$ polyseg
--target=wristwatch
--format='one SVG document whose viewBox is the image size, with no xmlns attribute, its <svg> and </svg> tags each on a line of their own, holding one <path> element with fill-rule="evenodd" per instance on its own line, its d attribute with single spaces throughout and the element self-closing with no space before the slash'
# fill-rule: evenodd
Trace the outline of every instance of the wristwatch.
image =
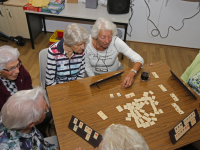
<svg viewBox="0 0 200 150">
<path fill-rule="evenodd" d="M 133 69 L 130 70 L 133 71 L 135 74 L 136 76 L 137 72 L 137 71 Z"/>
</svg>

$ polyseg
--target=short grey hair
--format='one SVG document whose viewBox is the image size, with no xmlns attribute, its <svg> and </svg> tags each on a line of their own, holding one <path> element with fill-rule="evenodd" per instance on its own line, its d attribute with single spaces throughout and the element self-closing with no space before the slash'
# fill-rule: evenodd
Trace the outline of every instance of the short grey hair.
<svg viewBox="0 0 200 150">
<path fill-rule="evenodd" d="M 3 106 L 2 111 L 1 109 L 2 118 L 2 122 L 7 129 L 15 129 L 17 130 L 26 128 L 29 124 L 33 122 L 37 122 L 42 116 L 44 114 L 45 108 L 43 108 L 40 106 L 42 101 L 44 100 L 44 94 L 45 92 L 43 88 L 41 87 L 36 87 L 36 88 L 29 90 L 23 90 L 19 91 L 11 96 Z"/>
<path fill-rule="evenodd" d="M 100 146 L 100 150 L 149 150 L 149 148 L 142 136 L 135 130 L 128 127 L 124 125 L 118 124 L 114 124 L 112 125 L 111 125 L 106 129 L 104 134 L 103 136 L 103 140 Z"/>
<path fill-rule="evenodd" d="M 7 62 L 8 63 L 12 61 L 14 61 L 18 59 L 20 54 L 19 53 L 18 49 L 16 48 L 10 47 L 12 46 L 5 45 L 3 46 L 1 46 L 0 49 L 0 73 L 4 68 L 5 70 L 5 66 Z"/>
<path fill-rule="evenodd" d="M 65 28 L 64 33 L 64 44 L 71 46 L 77 43 L 81 42 L 88 43 L 89 35 L 86 29 L 83 27 L 75 23 L 73 23 L 69 25 Z"/>
<path fill-rule="evenodd" d="M 104 30 L 111 30 L 113 35 L 113 36 L 117 35 L 117 28 L 115 24 L 111 21 L 106 18 L 101 17 L 99 18 L 98 18 L 93 26 L 93 27 L 91 31 L 91 37 L 95 38 L 96 40 L 98 36 L 101 29 Z"/>
</svg>

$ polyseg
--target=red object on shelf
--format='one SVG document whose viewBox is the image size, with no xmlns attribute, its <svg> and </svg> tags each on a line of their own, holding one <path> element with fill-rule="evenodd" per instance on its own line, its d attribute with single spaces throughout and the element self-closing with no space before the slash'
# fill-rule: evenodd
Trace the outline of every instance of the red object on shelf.
<svg viewBox="0 0 200 150">
<path fill-rule="evenodd" d="M 42 12 L 42 8 L 40 7 L 35 7 L 28 3 L 27 4 L 23 6 L 23 10 L 27 10 L 31 11 Z"/>
<path fill-rule="evenodd" d="M 51 45 L 56 42 L 62 39 L 63 37 L 64 30 L 56 30 L 50 38 L 50 45 Z"/>
</svg>

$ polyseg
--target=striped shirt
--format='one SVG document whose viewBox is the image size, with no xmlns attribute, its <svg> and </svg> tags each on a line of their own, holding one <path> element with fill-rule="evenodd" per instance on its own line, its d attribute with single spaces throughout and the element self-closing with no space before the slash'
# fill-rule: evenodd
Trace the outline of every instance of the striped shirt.
<svg viewBox="0 0 200 150">
<path fill-rule="evenodd" d="M 64 39 L 62 39 L 62 40 L 50 46 L 48 50 L 47 60 L 46 75 L 46 86 L 48 86 L 66 82 L 84 78 L 85 74 L 85 54 L 84 52 L 80 54 L 74 53 L 73 52 L 72 56 L 70 60 L 69 58 L 65 52 L 63 46 Z"/>
</svg>

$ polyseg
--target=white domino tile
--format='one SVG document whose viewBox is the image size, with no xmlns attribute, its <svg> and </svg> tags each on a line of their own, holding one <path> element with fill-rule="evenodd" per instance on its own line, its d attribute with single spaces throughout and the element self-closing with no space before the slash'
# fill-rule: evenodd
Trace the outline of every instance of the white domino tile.
<svg viewBox="0 0 200 150">
<path fill-rule="evenodd" d="M 125 111 L 130 111 L 128 112 L 127 113 L 127 117 L 125 117 L 126 122 L 127 121 L 131 121 L 134 120 L 138 128 L 142 128 L 140 127 L 146 128 L 156 124 L 155 122 L 157 121 L 157 115 L 164 113 L 162 109 L 159 109 L 159 101 L 156 101 L 156 96 L 155 96 L 153 91 L 148 91 L 150 92 L 143 92 L 143 97 L 139 98 L 134 98 L 132 101 L 132 102 L 125 103 L 125 105 L 123 105 L 123 109 L 120 105 L 115 108 L 120 112 L 124 110 Z M 153 110 L 150 112 L 146 112 L 145 109 L 144 105 L 149 105 L 149 102 Z M 135 96 L 136 95 L 132 92 L 133 93 L 126 94 L 125 97 L 128 98 Z M 174 103 L 172 106 L 174 107 Z M 118 93 L 117 95 L 119 96 Z"/>
</svg>

